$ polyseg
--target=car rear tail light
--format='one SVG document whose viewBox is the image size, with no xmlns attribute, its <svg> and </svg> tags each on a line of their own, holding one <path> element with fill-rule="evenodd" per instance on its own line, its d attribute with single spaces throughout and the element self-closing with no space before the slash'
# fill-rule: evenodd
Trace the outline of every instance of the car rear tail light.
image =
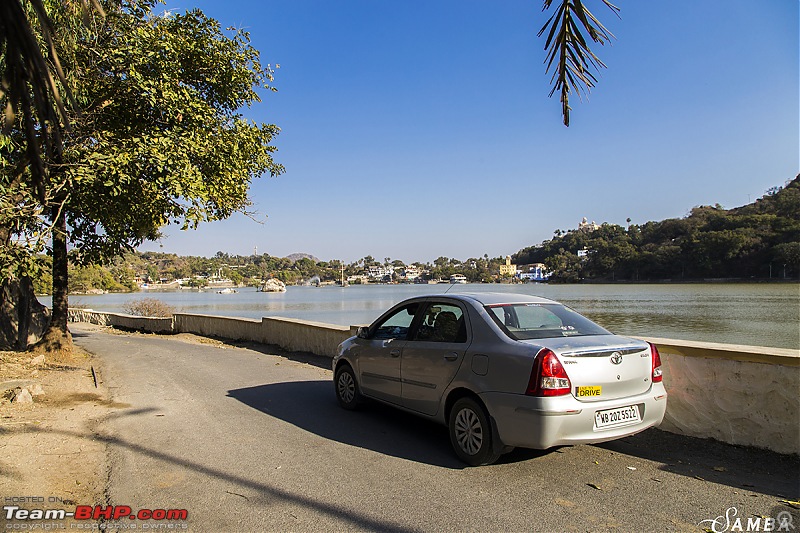
<svg viewBox="0 0 800 533">
<path fill-rule="evenodd" d="M 661 358 L 656 346 L 652 343 L 648 343 L 651 349 L 652 371 L 652 382 L 656 383 L 658 382 L 662 382 L 663 377 L 661 367 Z"/>
<path fill-rule="evenodd" d="M 571 384 L 564 368 L 554 353 L 548 349 L 542 349 L 535 358 L 528 386 L 526 391 L 526 395 L 537 396 L 559 396 L 569 394 L 571 390 Z"/>
</svg>

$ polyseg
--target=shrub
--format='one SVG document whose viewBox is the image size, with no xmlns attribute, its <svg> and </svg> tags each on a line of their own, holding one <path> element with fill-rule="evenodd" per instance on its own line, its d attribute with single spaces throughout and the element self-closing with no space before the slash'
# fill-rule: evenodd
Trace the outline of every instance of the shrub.
<svg viewBox="0 0 800 533">
<path fill-rule="evenodd" d="M 175 310 L 172 306 L 156 298 L 142 298 L 144 299 L 133 300 L 126 302 L 123 307 L 126 312 L 131 315 L 147 317 L 168 317 L 172 316 Z"/>
</svg>

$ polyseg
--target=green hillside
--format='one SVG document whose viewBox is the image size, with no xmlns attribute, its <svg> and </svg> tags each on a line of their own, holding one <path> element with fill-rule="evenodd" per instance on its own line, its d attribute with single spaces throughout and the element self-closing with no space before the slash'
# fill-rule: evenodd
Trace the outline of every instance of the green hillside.
<svg viewBox="0 0 800 533">
<path fill-rule="evenodd" d="M 718 205 L 694 207 L 686 217 L 623 227 L 606 223 L 594 230 L 571 230 L 562 235 L 559 230 L 554 238 L 519 251 L 513 257 L 515 264 L 544 263 L 551 269 L 553 281 L 573 282 L 583 280 L 606 281 L 638 281 L 707 279 L 711 278 L 770 279 L 798 278 L 800 274 L 800 175 L 783 186 L 771 189 L 761 198 L 746 206 L 727 210 Z M 577 257 L 580 250 L 585 251 L 585 257 Z"/>
</svg>

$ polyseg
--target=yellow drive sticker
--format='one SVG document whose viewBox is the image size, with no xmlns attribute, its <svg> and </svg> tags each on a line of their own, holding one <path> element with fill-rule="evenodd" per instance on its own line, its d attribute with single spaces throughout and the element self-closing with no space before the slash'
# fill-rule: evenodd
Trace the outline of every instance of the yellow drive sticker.
<svg viewBox="0 0 800 533">
<path fill-rule="evenodd" d="M 577 397 L 581 398 L 582 397 L 596 397 L 601 395 L 602 387 L 600 386 L 585 386 L 583 387 L 576 387 Z"/>
</svg>

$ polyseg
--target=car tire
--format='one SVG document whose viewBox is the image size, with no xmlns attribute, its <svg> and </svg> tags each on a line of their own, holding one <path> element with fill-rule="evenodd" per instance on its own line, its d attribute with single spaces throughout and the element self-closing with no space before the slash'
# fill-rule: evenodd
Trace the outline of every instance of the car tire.
<svg viewBox="0 0 800 533">
<path fill-rule="evenodd" d="M 353 369 L 347 364 L 342 364 L 337 369 L 335 376 L 334 382 L 336 397 L 341 407 L 350 410 L 354 410 L 361 404 L 363 399 Z"/>
<path fill-rule="evenodd" d="M 500 453 L 495 451 L 493 433 L 489 417 L 484 407 L 470 397 L 458 399 L 451 409 L 448 422 L 451 444 L 457 456 L 464 462 L 471 466 L 478 466 L 492 464 L 499 458 Z"/>
</svg>

